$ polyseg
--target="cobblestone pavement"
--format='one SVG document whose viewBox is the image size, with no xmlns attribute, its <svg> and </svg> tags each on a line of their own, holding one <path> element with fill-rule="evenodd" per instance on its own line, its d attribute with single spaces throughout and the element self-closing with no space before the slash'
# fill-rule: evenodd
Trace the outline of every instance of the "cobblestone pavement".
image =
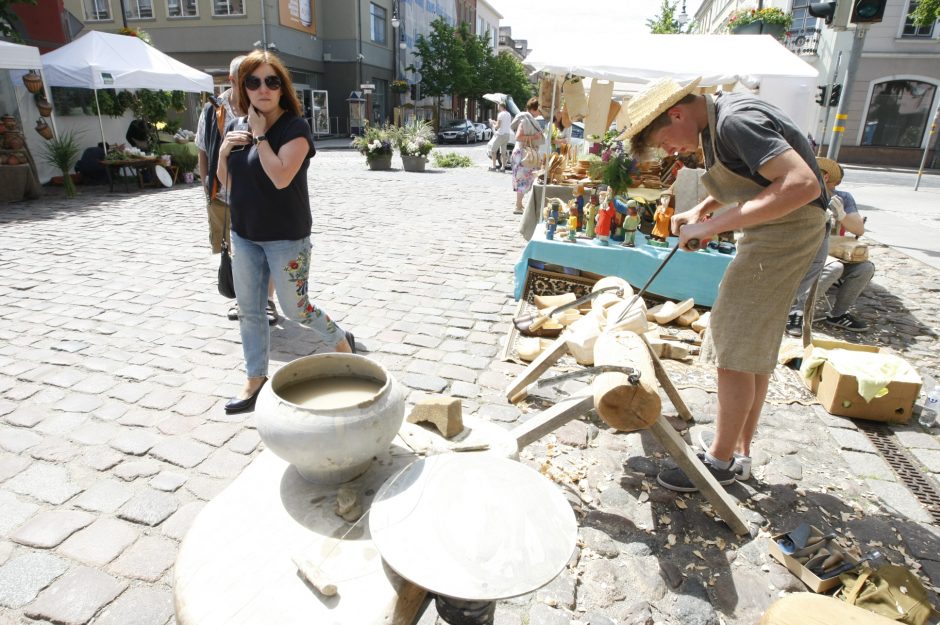
<svg viewBox="0 0 940 625">
<path fill-rule="evenodd" d="M 250 415 L 226 416 L 221 405 L 242 383 L 238 325 L 224 318 L 229 303 L 214 292 L 217 258 L 208 255 L 205 214 L 197 186 L 127 195 L 90 191 L 73 200 L 57 198 L 0 207 L 0 624 L 162 625 L 173 622 L 172 569 L 179 542 L 196 513 L 250 462 L 261 446 Z M 766 533 L 806 518 L 841 531 L 864 550 L 876 546 L 896 562 L 908 562 L 940 586 L 940 532 L 853 422 L 798 404 L 767 407 L 755 449 L 756 479 L 729 487 L 756 526 L 766 524 L 757 539 L 737 539 L 695 495 L 679 497 L 656 486 L 655 474 L 666 456 L 648 434 L 618 434 L 588 416 L 525 449 L 524 461 L 550 472 L 578 513 L 581 541 L 568 569 L 538 593 L 499 603 L 496 622 L 507 625 L 585 623 L 750 624 L 780 593 L 802 589 L 800 582 L 766 556 Z M 467 413 L 512 426 L 528 416 L 505 401 L 501 391 L 520 367 L 497 357 L 512 315 L 512 269 L 523 243 L 517 233 L 509 175 L 486 171 L 481 147 L 468 149 L 478 163 L 471 169 L 427 173 L 369 172 L 354 151 L 322 152 L 310 170 L 315 219 L 312 283 L 319 303 L 356 334 L 369 356 L 383 363 L 410 389 L 409 402 L 429 392 L 461 396 Z M 895 349 L 939 379 L 937 350 L 938 272 L 877 244 L 871 252 L 879 271 L 859 307 L 861 316 L 877 327 L 864 340 Z M 892 428 L 926 474 L 940 474 L 940 441 L 915 425 Z M 273 359 L 279 364 L 325 347 L 295 325 L 282 322 L 273 333 Z M 715 395 L 694 389 L 682 393 L 702 425 L 712 421 Z M 432 607 L 422 618 L 426 625 L 437 619 Z"/>
</svg>

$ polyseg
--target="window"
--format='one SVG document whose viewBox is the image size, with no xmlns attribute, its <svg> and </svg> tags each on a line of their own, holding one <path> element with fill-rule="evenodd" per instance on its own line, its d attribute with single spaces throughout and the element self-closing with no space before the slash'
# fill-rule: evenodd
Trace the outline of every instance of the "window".
<svg viewBox="0 0 940 625">
<path fill-rule="evenodd" d="M 154 17 L 152 0 L 122 0 L 124 3 L 126 15 L 127 19 L 151 19 Z"/>
<path fill-rule="evenodd" d="M 370 3 L 371 38 L 373 42 L 380 44 L 386 44 L 386 9 L 377 5 L 374 3 Z"/>
<path fill-rule="evenodd" d="M 213 16 L 245 15 L 244 4 L 244 0 L 213 0 L 212 5 L 212 12 Z"/>
<path fill-rule="evenodd" d="M 807 31 L 815 31 L 818 19 L 810 15 L 808 11 L 810 0 L 793 0 L 791 8 L 792 20 L 790 32 Z"/>
<path fill-rule="evenodd" d="M 919 4 L 919 0 L 910 0 L 906 18 L 902 33 L 902 38 L 933 38 L 934 24 L 923 26 L 918 26 L 914 24 L 911 15 L 917 8 Z"/>
<path fill-rule="evenodd" d="M 873 92 L 863 133 L 861 144 L 876 146 L 919 148 L 924 135 L 931 111 L 931 104 L 936 94 L 936 86 L 919 80 L 903 79 L 886 81 L 875 85 Z"/>
<path fill-rule="evenodd" d="M 167 13 L 168 17 L 198 17 L 198 6 L 196 0 L 167 0 Z"/>
<path fill-rule="evenodd" d="M 83 0 L 83 5 L 86 21 L 102 21 L 111 20 L 110 7 L 109 0 Z"/>
</svg>

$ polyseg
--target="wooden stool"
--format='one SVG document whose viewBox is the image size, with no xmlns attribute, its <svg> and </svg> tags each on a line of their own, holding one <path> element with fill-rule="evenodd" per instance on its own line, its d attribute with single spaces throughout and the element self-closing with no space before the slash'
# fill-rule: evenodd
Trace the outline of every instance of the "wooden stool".
<svg viewBox="0 0 940 625">
<path fill-rule="evenodd" d="M 861 608 L 846 603 L 833 597 L 811 593 L 804 592 L 791 594 L 773 603 L 763 615 L 759 625 L 888 625 L 896 622 L 895 621 Z"/>
</svg>

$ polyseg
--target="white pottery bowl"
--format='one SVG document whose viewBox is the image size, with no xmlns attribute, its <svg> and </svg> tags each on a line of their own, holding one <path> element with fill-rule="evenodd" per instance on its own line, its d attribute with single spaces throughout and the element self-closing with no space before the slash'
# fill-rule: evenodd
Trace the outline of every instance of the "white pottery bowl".
<svg viewBox="0 0 940 625">
<path fill-rule="evenodd" d="M 321 484 L 339 484 L 356 478 L 368 469 L 374 457 L 386 451 L 404 420 L 404 395 L 400 385 L 381 365 L 363 356 L 344 353 L 330 353 L 307 356 L 293 361 L 278 370 L 261 392 L 256 407 L 258 433 L 265 445 L 278 456 L 291 463 L 306 480 Z M 291 403 L 279 395 L 278 391 L 291 384 L 312 379 L 349 376 L 371 379 L 382 385 L 372 398 L 351 406 L 328 409 L 314 409 Z"/>
</svg>

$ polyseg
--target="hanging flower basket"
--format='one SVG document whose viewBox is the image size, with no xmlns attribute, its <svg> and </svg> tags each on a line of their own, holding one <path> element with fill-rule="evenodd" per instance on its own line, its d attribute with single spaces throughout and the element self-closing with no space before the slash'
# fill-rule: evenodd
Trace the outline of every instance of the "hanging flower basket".
<svg viewBox="0 0 940 625">
<path fill-rule="evenodd" d="M 409 85 L 406 81 L 402 80 L 393 80 L 390 84 L 390 88 L 393 93 L 406 93 L 409 89 Z"/>
<path fill-rule="evenodd" d="M 43 90 L 43 82 L 41 76 L 34 70 L 30 70 L 27 74 L 23 75 L 22 80 L 28 91 L 33 94 L 38 93 Z"/>
<path fill-rule="evenodd" d="M 53 106 L 45 97 L 42 93 L 37 93 L 35 96 L 35 100 L 39 113 L 43 117 L 49 117 L 53 110 Z"/>
<path fill-rule="evenodd" d="M 39 118 L 36 123 L 35 129 L 43 138 L 47 140 L 51 140 L 53 136 L 53 132 L 51 127 L 46 123 L 44 119 Z"/>
</svg>

